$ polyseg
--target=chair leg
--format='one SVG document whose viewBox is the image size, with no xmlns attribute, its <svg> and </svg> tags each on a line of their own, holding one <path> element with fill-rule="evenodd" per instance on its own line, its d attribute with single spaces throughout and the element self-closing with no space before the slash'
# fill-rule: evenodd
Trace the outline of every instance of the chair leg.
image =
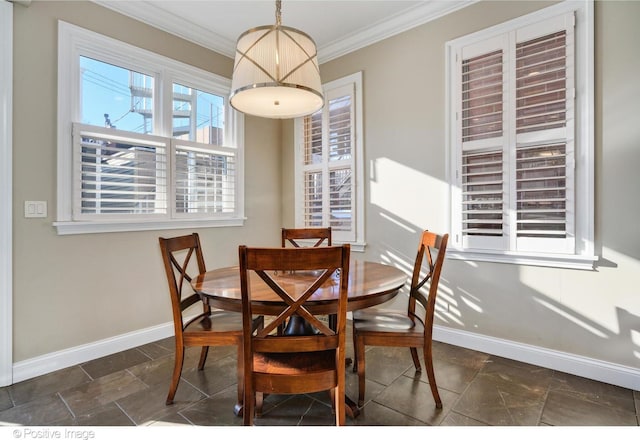
<svg viewBox="0 0 640 440">
<path fill-rule="evenodd" d="M 331 405 L 332 413 L 335 414 L 336 409 L 337 411 L 336 402 L 336 388 L 332 388 L 329 390 Z"/>
<path fill-rule="evenodd" d="M 361 337 L 357 337 L 354 348 L 356 353 L 355 357 L 357 361 L 358 385 L 358 406 L 362 407 L 364 403 L 365 391 L 365 348 L 364 339 Z"/>
<path fill-rule="evenodd" d="M 251 388 L 245 384 L 244 391 L 244 395 L 243 420 L 243 424 L 246 426 L 251 426 L 254 424 L 255 404 L 255 394 Z"/>
<path fill-rule="evenodd" d="M 264 397 L 264 393 L 260 392 L 256 392 L 255 395 L 255 412 L 256 416 L 260 417 L 262 414 L 263 405 Z"/>
<path fill-rule="evenodd" d="M 181 375 L 184 359 L 184 346 L 181 341 L 176 343 L 176 347 L 174 369 L 170 386 L 168 395 L 166 399 L 166 405 L 172 405 L 177 389 Z"/>
<path fill-rule="evenodd" d="M 234 408 L 234 414 L 237 416 L 243 416 L 244 406 L 244 367 L 243 348 L 243 343 L 239 341 L 237 351 L 237 402 Z"/>
<path fill-rule="evenodd" d="M 418 354 L 417 348 L 415 347 L 410 347 L 411 354 L 414 365 L 416 371 L 421 371 L 421 366 Z"/>
<path fill-rule="evenodd" d="M 436 382 L 434 369 L 433 365 L 431 345 L 430 343 L 426 343 L 424 350 L 424 355 L 427 372 L 428 379 L 432 394 L 434 398 L 436 404 L 436 408 L 442 408 L 442 402 L 438 390 Z"/>
<path fill-rule="evenodd" d="M 209 349 L 209 346 L 203 346 L 201 352 L 200 359 L 198 365 L 198 370 L 203 370 L 205 365 Z"/>
<path fill-rule="evenodd" d="M 338 390 L 332 389 L 332 401 L 335 408 L 336 418 L 336 426 L 345 426 L 346 416 L 346 404 L 344 396 L 344 389 L 340 390 L 340 386 Z"/>
<path fill-rule="evenodd" d="M 356 347 L 357 347 L 357 335 L 355 325 L 355 321 L 353 321 L 352 328 L 352 333 L 354 352 L 353 363 L 353 367 L 352 371 L 357 373 L 358 369 L 358 355 Z"/>
</svg>

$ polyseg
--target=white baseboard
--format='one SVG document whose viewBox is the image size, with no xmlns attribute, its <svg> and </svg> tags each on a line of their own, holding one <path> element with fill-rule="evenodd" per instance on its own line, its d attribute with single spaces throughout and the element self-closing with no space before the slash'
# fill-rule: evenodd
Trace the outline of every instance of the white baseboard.
<svg viewBox="0 0 640 440">
<path fill-rule="evenodd" d="M 620 365 L 529 345 L 435 325 L 433 335 L 434 340 L 470 349 L 576 375 L 626 388 L 640 391 L 640 369 Z M 125 334 L 69 349 L 59 351 L 13 364 L 13 379 L 15 383 L 135 347 L 173 336 L 173 323 L 168 323 Z"/>
<path fill-rule="evenodd" d="M 634 390 L 640 391 L 640 369 L 620 365 L 567 353 L 491 337 L 461 330 L 453 329 L 435 325 L 433 333 L 434 340 L 498 356 L 595 380 Z"/>
<path fill-rule="evenodd" d="M 133 348 L 162 339 L 174 336 L 173 322 L 156 326 L 75 347 L 55 352 L 18 362 L 13 364 L 13 379 L 15 383 L 75 365 L 89 361 L 125 350 Z"/>
</svg>

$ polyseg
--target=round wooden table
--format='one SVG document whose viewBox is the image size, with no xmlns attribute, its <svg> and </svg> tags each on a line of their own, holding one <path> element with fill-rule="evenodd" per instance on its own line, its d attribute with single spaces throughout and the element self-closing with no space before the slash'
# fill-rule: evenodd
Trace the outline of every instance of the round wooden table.
<svg viewBox="0 0 640 440">
<path fill-rule="evenodd" d="M 394 298 L 409 278 L 402 270 L 385 264 L 367 261 L 351 260 L 349 272 L 348 310 L 352 311 L 380 304 Z M 212 307 L 230 311 L 241 312 L 241 298 L 239 270 L 237 266 L 211 270 L 194 278 L 191 283 L 193 287 Z M 253 272 L 251 276 L 252 294 L 252 310 L 254 314 L 275 316 L 282 310 L 284 302 Z M 336 280 L 331 280 L 319 289 L 306 304 L 307 308 L 317 314 L 329 313 L 334 310 L 338 292 Z M 290 292 L 302 292 L 308 285 L 308 276 L 303 272 L 282 272 L 276 275 L 277 280 Z"/>
<path fill-rule="evenodd" d="M 347 310 L 351 311 L 378 305 L 390 300 L 395 297 L 408 280 L 408 276 L 400 269 L 384 264 L 368 261 L 350 260 Z M 194 278 L 190 284 L 210 306 L 224 310 L 241 312 L 240 269 L 236 266 L 211 270 Z M 257 315 L 277 316 L 285 306 L 283 300 L 252 271 L 250 280 L 252 291 L 252 312 Z M 325 314 L 329 315 L 334 314 L 339 292 L 337 279 L 330 279 L 305 302 L 305 308 L 315 314 Z M 299 270 L 295 272 L 278 272 L 274 278 L 296 299 L 295 293 L 302 294 L 309 284 L 308 280 L 312 275 Z M 359 413 L 358 405 L 345 395 L 347 402 L 347 414 L 355 418 Z M 241 413 L 242 407 L 240 401 L 234 410 L 237 415 Z"/>
</svg>

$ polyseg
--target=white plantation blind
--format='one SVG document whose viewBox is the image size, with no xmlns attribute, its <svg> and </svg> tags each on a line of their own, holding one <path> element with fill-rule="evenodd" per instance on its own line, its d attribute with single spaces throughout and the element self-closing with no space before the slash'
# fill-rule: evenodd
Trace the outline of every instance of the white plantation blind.
<svg viewBox="0 0 640 440">
<path fill-rule="evenodd" d="M 74 185 L 74 216 L 78 219 L 89 219 L 98 215 L 102 216 L 109 215 L 116 217 L 126 215 L 148 216 L 167 215 L 167 152 L 168 146 L 165 140 L 158 137 L 78 124 L 73 125 L 74 165 L 77 170 Z"/>
<path fill-rule="evenodd" d="M 353 120 L 352 93 L 332 99 L 330 99 L 328 105 L 329 109 L 328 128 L 329 132 L 328 136 L 329 156 L 329 161 L 342 161 L 350 159 L 352 155 L 353 141 Z"/>
<path fill-rule="evenodd" d="M 505 194 L 503 171 L 503 152 L 501 142 L 504 131 L 504 98 L 503 94 L 504 78 L 503 47 L 485 52 L 472 51 L 471 56 L 461 61 L 461 85 L 462 167 L 461 172 L 462 188 L 462 220 L 461 231 L 467 246 L 479 246 L 491 248 L 498 248 L 502 245 L 505 234 L 504 227 L 503 205 Z"/>
<path fill-rule="evenodd" d="M 504 190 L 502 150 L 479 152 L 463 152 L 462 177 L 462 194 L 463 234 L 468 235 L 503 236 L 503 198 Z"/>
<path fill-rule="evenodd" d="M 219 147 L 178 140 L 174 140 L 174 171 L 175 211 L 176 215 L 185 214 L 199 214 L 203 215 L 216 214 L 229 214 L 235 212 L 237 179 L 236 158 L 236 149 Z"/>
<path fill-rule="evenodd" d="M 355 228 L 353 179 L 354 171 L 353 151 L 355 143 L 354 120 L 354 89 L 351 84 L 325 92 L 327 104 L 324 108 L 313 114 L 303 118 L 303 135 L 302 146 L 304 186 L 303 195 L 303 227 L 318 227 L 331 226 L 335 240 L 348 241 L 355 239 Z"/>
<path fill-rule="evenodd" d="M 312 115 L 303 118 L 304 130 L 304 165 L 318 164 L 322 162 L 323 158 L 323 147 L 322 126 L 323 114 L 321 110 Z"/>
<path fill-rule="evenodd" d="M 349 232 L 353 230 L 352 211 L 352 206 L 353 202 L 352 197 L 351 183 L 352 179 L 352 170 L 350 166 L 342 169 L 332 169 L 329 174 L 329 196 L 330 224 L 332 230 Z"/>
<path fill-rule="evenodd" d="M 517 203 L 517 237 L 542 237 L 553 238 L 566 236 L 567 230 L 566 146 L 562 144 L 524 147 L 517 148 L 516 171 Z"/>
<path fill-rule="evenodd" d="M 206 144 L 78 124 L 73 124 L 74 164 L 78 178 L 74 179 L 74 218 L 78 220 L 92 220 L 108 216 L 114 219 L 126 219 L 133 215 L 141 218 L 222 217 L 236 214 L 237 198 L 237 152 L 235 148 L 215 146 Z M 168 173 L 170 166 L 173 172 Z"/>
<path fill-rule="evenodd" d="M 516 161 L 517 219 L 517 237 L 526 237 L 566 238 L 568 230 L 567 189 L 567 178 L 572 176 L 567 171 L 567 136 L 564 130 L 567 126 L 567 116 L 571 117 L 571 107 L 567 101 L 567 91 L 571 84 L 568 78 L 571 66 L 567 63 L 567 31 L 564 30 L 516 44 L 516 133 L 523 139 L 526 133 L 535 143 L 517 147 Z M 545 138 L 562 137 L 558 143 L 538 144 L 534 136 L 549 133 Z"/>
<path fill-rule="evenodd" d="M 575 113 L 573 95 L 575 89 L 574 54 L 574 26 L 573 15 L 558 17 L 542 26 L 530 26 L 516 31 L 515 56 L 515 137 L 516 141 L 514 182 L 515 201 L 516 249 L 570 253 L 575 251 L 575 192 L 573 159 Z"/>
<path fill-rule="evenodd" d="M 566 30 L 555 33 L 531 40 L 516 44 L 516 124 L 517 134 L 556 128 L 566 126 L 567 96 L 567 59 Z"/>
<path fill-rule="evenodd" d="M 329 224 L 334 231 L 341 231 L 350 233 L 354 228 L 353 217 L 353 192 L 351 187 L 353 170 L 352 151 L 354 146 L 353 89 L 343 90 L 348 93 L 329 100 L 328 139 L 329 155 Z"/>
<path fill-rule="evenodd" d="M 318 171 L 313 171 L 309 172 L 305 172 L 304 187 L 304 227 L 322 227 L 324 222 L 323 207 L 323 194 L 322 173 Z"/>
<path fill-rule="evenodd" d="M 321 110 L 311 115 L 303 118 L 304 132 L 303 146 L 304 150 L 304 202 L 303 225 L 306 227 L 322 227 L 324 222 L 323 209 L 323 173 L 321 167 L 323 160 L 323 144 L 322 127 L 323 113 Z"/>
<path fill-rule="evenodd" d="M 457 47 L 457 122 L 458 167 L 456 174 L 460 190 L 455 229 L 459 245 L 464 249 L 574 253 L 575 231 L 573 150 L 574 146 L 574 55 L 572 14 L 567 14 L 545 22 L 523 27 L 488 39 Z"/>
<path fill-rule="evenodd" d="M 469 59 L 463 60 L 462 67 L 462 141 L 464 142 L 501 136 L 503 132 L 503 57 L 502 50 L 498 50 Z"/>
</svg>

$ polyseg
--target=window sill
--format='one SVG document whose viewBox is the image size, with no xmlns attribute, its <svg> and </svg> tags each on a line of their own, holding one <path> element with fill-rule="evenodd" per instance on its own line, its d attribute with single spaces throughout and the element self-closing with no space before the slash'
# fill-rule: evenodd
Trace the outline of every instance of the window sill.
<svg viewBox="0 0 640 440">
<path fill-rule="evenodd" d="M 466 251 L 454 249 L 447 249 L 446 258 L 450 259 L 468 261 L 476 261 L 502 263 L 521 265 L 536 266 L 571 269 L 588 270 L 594 271 L 598 256 L 578 255 L 569 255 L 529 253 L 495 252 L 471 251 Z"/>
<path fill-rule="evenodd" d="M 335 240 L 336 241 L 332 241 L 333 246 L 345 244 L 350 244 L 350 250 L 353 252 L 359 252 L 361 253 L 365 251 L 366 243 L 362 242 L 344 242 Z M 303 246 L 313 246 L 315 242 L 314 240 L 296 240 Z"/>
<path fill-rule="evenodd" d="M 160 221 L 128 221 L 116 222 L 112 221 L 108 222 L 80 222 L 62 221 L 54 222 L 53 225 L 57 230 L 58 235 L 65 235 L 122 232 L 146 231 L 155 230 L 178 229 L 187 229 L 217 227 L 244 226 L 244 218 L 228 218 L 230 219 L 216 220 L 206 219 L 200 220 L 188 219 L 182 220 Z"/>
<path fill-rule="evenodd" d="M 357 243 L 353 242 L 349 242 L 351 251 L 354 252 L 363 252 L 365 251 L 366 243 L 360 242 Z M 343 243 L 339 243 L 337 244 L 341 244 Z"/>
</svg>

